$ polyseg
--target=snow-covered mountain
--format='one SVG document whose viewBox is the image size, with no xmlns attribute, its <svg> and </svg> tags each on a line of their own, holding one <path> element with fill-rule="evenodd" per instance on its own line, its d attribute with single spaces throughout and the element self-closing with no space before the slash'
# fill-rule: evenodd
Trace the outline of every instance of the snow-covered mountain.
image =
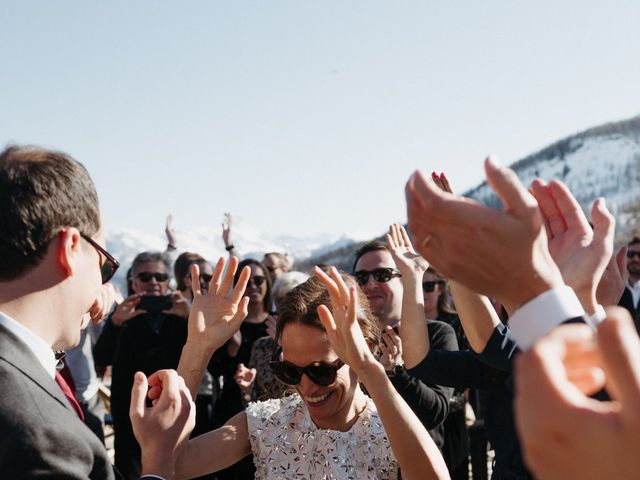
<svg viewBox="0 0 640 480">
<path fill-rule="evenodd" d="M 599 196 L 605 197 L 608 206 L 617 219 L 616 236 L 619 243 L 626 241 L 640 230 L 640 116 L 628 120 L 602 125 L 568 137 L 552 144 L 540 151 L 516 162 L 512 167 L 525 184 L 530 184 L 533 179 L 539 177 L 546 180 L 558 178 L 568 185 L 589 216 L 592 202 Z M 241 218 L 234 218 L 233 229 L 233 242 L 243 257 L 261 258 L 264 253 L 270 251 L 285 251 L 294 256 L 298 268 L 305 269 L 316 263 L 334 264 L 348 269 L 358 243 L 379 236 L 382 232 L 336 235 L 323 235 L 312 237 L 272 236 L 258 231 Z M 132 230 L 111 231 L 107 238 L 108 247 L 121 262 L 123 266 L 116 277 L 116 282 L 123 286 L 125 272 L 136 254 L 144 250 L 165 250 L 166 240 L 163 231 L 156 234 Z M 220 229 L 203 227 L 188 231 L 176 230 L 179 251 L 190 251 L 198 253 L 211 261 L 226 255 Z M 499 207 L 501 203 L 484 181 L 477 187 L 464 194 L 488 205 Z"/>
<path fill-rule="evenodd" d="M 272 251 L 287 252 L 299 263 L 307 263 L 312 258 L 317 258 L 326 254 L 374 237 L 374 233 L 361 233 L 337 235 L 326 234 L 312 237 L 275 236 L 264 234 L 242 219 L 233 217 L 232 241 L 241 257 L 261 259 L 264 253 Z M 147 250 L 165 251 L 167 242 L 164 232 L 152 233 L 129 229 L 108 231 L 107 242 L 109 251 L 119 260 L 122 266 L 115 276 L 115 282 L 122 288 L 125 283 L 126 271 L 137 253 Z M 227 256 L 221 234 L 221 228 L 202 227 L 189 230 L 175 229 L 179 252 L 188 251 L 198 253 L 210 261 L 215 261 L 221 256 Z"/>
<path fill-rule="evenodd" d="M 604 197 L 609 209 L 617 219 L 616 230 L 616 238 L 619 243 L 627 241 L 638 231 L 640 222 L 640 115 L 624 121 L 602 125 L 565 138 L 515 163 L 512 167 L 526 186 L 536 178 L 541 178 L 548 181 L 553 178 L 563 181 L 572 191 L 589 218 L 593 201 L 598 197 Z M 465 194 L 479 202 L 498 207 L 500 202 L 485 182 Z"/>
</svg>

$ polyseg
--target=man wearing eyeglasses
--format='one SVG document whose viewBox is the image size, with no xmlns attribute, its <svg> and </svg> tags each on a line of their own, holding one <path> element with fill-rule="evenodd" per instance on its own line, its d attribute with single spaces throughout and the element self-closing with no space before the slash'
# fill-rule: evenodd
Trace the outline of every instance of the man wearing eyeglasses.
<svg viewBox="0 0 640 480">
<path fill-rule="evenodd" d="M 136 371 L 142 371 L 147 375 L 160 369 L 176 369 L 187 336 L 188 302 L 181 293 L 169 291 L 169 268 L 162 253 L 148 251 L 139 253 L 132 262 L 130 273 L 131 286 L 134 293 L 122 302 L 107 319 L 103 332 L 95 346 L 97 362 L 103 365 L 113 363 L 111 391 L 112 412 L 115 437 L 115 466 L 126 479 L 137 479 L 140 474 L 140 448 L 134 436 L 128 413 L 133 376 Z"/>
<path fill-rule="evenodd" d="M 627 250 L 627 263 L 628 279 L 622 296 L 620 300 L 619 305 L 627 309 L 630 313 L 636 326 L 637 331 L 640 333 L 640 311 L 639 307 L 640 295 L 640 237 L 635 237 L 628 243 Z"/>
<path fill-rule="evenodd" d="M 57 371 L 58 361 L 55 352 L 76 346 L 90 316 L 104 310 L 102 285 L 108 281 L 118 268 L 118 262 L 102 247 L 105 238 L 101 229 L 97 193 L 85 168 L 67 155 L 38 148 L 13 146 L 0 153 L 0 382 L 0 433 L 0 471 L 3 478 L 114 479 L 116 475 L 102 443 L 81 421 L 83 414 L 69 387 Z M 178 438 L 189 432 L 191 401 L 175 372 L 164 371 L 148 377 L 136 373 L 132 414 L 138 435 L 145 450 L 145 472 L 171 476 L 173 468 L 172 451 Z M 163 392 L 153 407 L 145 409 L 144 405 L 148 384 Z"/>
<path fill-rule="evenodd" d="M 401 275 L 386 244 L 378 240 L 365 243 L 357 252 L 353 268 L 354 275 L 368 299 L 373 312 L 379 319 L 384 327 L 389 326 L 396 329 L 401 319 L 402 313 L 403 285 Z M 453 389 L 435 385 L 429 385 L 409 376 L 400 359 L 395 365 L 385 366 L 393 384 L 432 435 L 437 445 L 441 448 L 444 442 L 443 430 L 439 427 L 446 418 Z M 448 350 L 458 350 L 454 329 L 445 323 L 428 319 L 428 331 L 430 343 L 434 348 Z"/>
</svg>

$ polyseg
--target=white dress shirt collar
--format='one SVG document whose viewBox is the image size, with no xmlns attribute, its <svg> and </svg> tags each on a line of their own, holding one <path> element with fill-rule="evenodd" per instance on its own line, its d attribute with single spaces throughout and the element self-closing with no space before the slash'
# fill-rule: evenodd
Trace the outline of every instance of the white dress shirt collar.
<svg viewBox="0 0 640 480">
<path fill-rule="evenodd" d="M 52 379 L 55 378 L 56 366 L 58 362 L 52 349 L 46 342 L 26 327 L 21 324 L 7 315 L 0 312 L 0 323 L 19 338 L 23 343 L 27 345 Z"/>
</svg>

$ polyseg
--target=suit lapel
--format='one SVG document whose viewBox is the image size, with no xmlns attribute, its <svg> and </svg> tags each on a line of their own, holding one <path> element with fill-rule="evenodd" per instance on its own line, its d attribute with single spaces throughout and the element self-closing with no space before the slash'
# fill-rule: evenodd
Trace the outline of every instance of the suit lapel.
<svg viewBox="0 0 640 480">
<path fill-rule="evenodd" d="M 0 357 L 20 371 L 26 377 L 52 397 L 62 404 L 66 408 L 71 410 L 71 407 L 63 392 L 57 384 L 49 375 L 27 345 L 2 325 L 0 325 Z"/>
</svg>

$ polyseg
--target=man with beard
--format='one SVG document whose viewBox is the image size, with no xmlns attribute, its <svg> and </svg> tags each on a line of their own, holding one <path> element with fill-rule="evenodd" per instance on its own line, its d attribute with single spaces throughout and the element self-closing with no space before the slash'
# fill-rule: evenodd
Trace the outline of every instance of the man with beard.
<svg viewBox="0 0 640 480">
<path fill-rule="evenodd" d="M 357 251 L 353 269 L 354 275 L 369 301 L 372 311 L 380 320 L 382 328 L 390 327 L 397 331 L 402 315 L 403 281 L 409 278 L 403 278 L 386 244 L 378 239 L 365 244 Z M 442 448 L 444 442 L 443 431 L 440 427 L 448 414 L 449 404 L 453 389 L 436 385 L 428 385 L 415 378 L 411 377 L 400 361 L 387 372 L 394 386 L 431 434 L 438 447 Z M 434 320 L 427 320 L 429 340 L 434 349 L 457 350 L 458 348 L 454 330 L 446 323 Z"/>
<path fill-rule="evenodd" d="M 636 329 L 640 334 L 640 313 L 638 309 L 640 297 L 640 237 L 634 237 L 628 244 L 627 253 L 627 269 L 629 276 L 622 296 L 620 300 L 619 305 L 627 309 L 634 320 Z"/>
</svg>

